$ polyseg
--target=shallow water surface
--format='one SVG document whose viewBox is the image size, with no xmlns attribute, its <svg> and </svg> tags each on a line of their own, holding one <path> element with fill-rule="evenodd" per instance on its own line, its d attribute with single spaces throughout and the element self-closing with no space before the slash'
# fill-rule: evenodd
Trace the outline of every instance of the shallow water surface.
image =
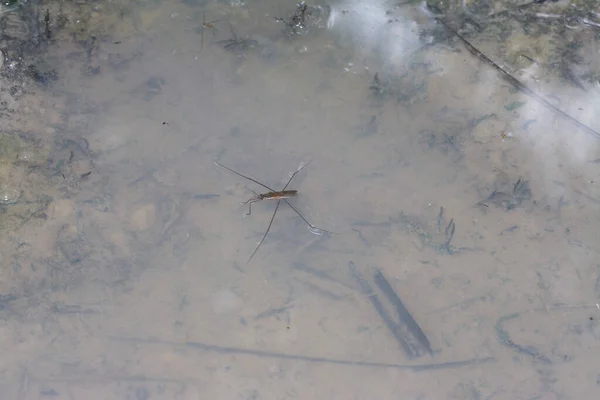
<svg viewBox="0 0 600 400">
<path fill-rule="evenodd" d="M 1 16 L 5 23 L 2 105 L 3 135 L 0 144 L 0 307 L 3 363 L 0 391 L 8 399 L 589 399 L 598 397 L 600 377 L 595 350 L 600 339 L 599 215 L 600 121 L 594 113 L 599 96 L 598 13 L 585 2 L 422 2 L 344 1 L 332 3 L 185 0 L 180 2 L 82 2 L 75 5 L 24 3 Z M 299 194 L 282 200 L 267 199 L 239 206 L 253 196 L 286 188 Z M 252 179 L 246 179 L 217 165 L 214 161 Z M 248 262 L 269 227 L 265 241 Z"/>
</svg>

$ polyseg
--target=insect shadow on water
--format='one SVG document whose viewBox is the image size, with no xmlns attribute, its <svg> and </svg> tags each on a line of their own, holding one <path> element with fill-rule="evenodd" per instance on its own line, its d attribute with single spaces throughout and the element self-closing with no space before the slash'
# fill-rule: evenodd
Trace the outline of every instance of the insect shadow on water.
<svg viewBox="0 0 600 400">
<path fill-rule="evenodd" d="M 255 40 L 247 38 L 242 38 L 237 35 L 234 30 L 232 25 L 229 23 L 232 38 L 219 41 L 215 42 L 215 44 L 222 44 L 225 50 L 230 51 L 239 55 L 247 51 L 252 48 L 259 48 L 260 46 L 259 42 Z"/>
<path fill-rule="evenodd" d="M 240 204 L 244 205 L 248 204 L 249 208 L 247 215 L 251 215 L 251 204 L 263 200 L 277 200 L 276 206 L 264 235 L 252 254 L 247 261 L 248 264 L 264 242 L 269 232 L 282 200 L 286 202 L 295 212 L 309 227 L 313 229 L 314 233 L 321 234 L 325 232 L 332 234 L 336 234 L 336 233 L 317 227 L 309 222 L 287 199 L 298 195 L 298 191 L 294 190 L 286 190 L 293 179 L 299 172 L 312 162 L 312 160 L 300 166 L 290 177 L 286 184 L 281 190 L 277 191 L 254 179 L 237 172 L 215 161 L 213 162 L 217 165 L 239 176 L 257 184 L 269 190 L 269 193 L 259 194 L 253 191 L 255 196 Z"/>
<path fill-rule="evenodd" d="M 203 46 L 204 38 L 204 31 L 208 29 L 212 30 L 213 37 L 214 36 L 218 35 L 218 30 L 214 24 L 221 21 L 223 19 L 220 19 L 212 21 L 207 22 L 205 16 L 204 12 L 203 15 L 202 24 L 200 28 L 201 29 L 200 34 L 201 32 L 201 46 L 200 50 L 202 50 Z"/>
</svg>

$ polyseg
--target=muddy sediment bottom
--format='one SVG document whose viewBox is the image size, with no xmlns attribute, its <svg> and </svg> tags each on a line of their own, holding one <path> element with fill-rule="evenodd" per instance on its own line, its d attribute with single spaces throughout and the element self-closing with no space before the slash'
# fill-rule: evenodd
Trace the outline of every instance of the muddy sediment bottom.
<svg viewBox="0 0 600 400">
<path fill-rule="evenodd" d="M 360 2 L 283 4 L 266 0 L 257 2 L 217 1 L 76 3 L 11 2 L 0 11 L 2 74 L 0 97 L 0 313 L 3 361 L 0 392 L 12 399 L 68 398 L 103 399 L 297 398 L 568 399 L 596 398 L 597 376 L 593 351 L 600 337 L 597 300 L 600 292 L 597 245 L 600 193 L 596 188 L 599 123 L 592 106 L 597 95 L 597 11 L 587 2 L 405 2 L 396 5 Z"/>
</svg>

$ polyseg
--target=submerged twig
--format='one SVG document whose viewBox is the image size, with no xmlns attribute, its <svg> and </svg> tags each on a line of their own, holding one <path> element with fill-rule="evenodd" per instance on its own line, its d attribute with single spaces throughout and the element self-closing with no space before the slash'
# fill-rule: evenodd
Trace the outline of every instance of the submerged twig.
<svg viewBox="0 0 600 400">
<path fill-rule="evenodd" d="M 216 345 L 200 342 L 179 342 L 157 339 L 153 339 L 130 337 L 108 337 L 112 340 L 126 343 L 171 346 L 177 348 L 183 348 L 194 349 L 205 352 L 213 352 L 219 354 L 243 356 L 241 355 L 252 356 L 268 359 L 280 359 L 313 363 L 318 364 L 330 364 L 374 368 L 386 368 L 408 370 L 416 372 L 463 367 L 485 364 L 496 361 L 495 357 L 486 357 L 440 363 L 435 363 L 416 365 L 398 364 L 331 358 L 316 356 L 310 356 L 298 354 L 283 353 L 265 350 L 260 350 L 238 347 Z"/>
<path fill-rule="evenodd" d="M 437 17 L 436 20 L 442 24 L 449 31 L 462 41 L 469 51 L 481 60 L 491 66 L 503 75 L 503 77 L 516 88 L 533 98 L 537 100 L 545 106 L 560 115 L 576 124 L 580 128 L 599 139 L 600 139 L 600 133 L 558 108 L 549 102 L 517 79 L 507 71 L 492 60 L 479 50 L 458 32 L 447 24 L 442 18 Z"/>
</svg>

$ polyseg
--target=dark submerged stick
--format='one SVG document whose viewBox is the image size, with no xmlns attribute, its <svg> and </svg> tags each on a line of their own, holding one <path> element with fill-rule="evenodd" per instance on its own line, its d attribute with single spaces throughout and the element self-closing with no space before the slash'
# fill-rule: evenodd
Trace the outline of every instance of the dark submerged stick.
<svg viewBox="0 0 600 400">
<path fill-rule="evenodd" d="M 349 262 L 349 267 L 353 276 L 361 288 L 363 292 L 370 300 L 373 306 L 397 341 L 401 346 L 407 358 L 412 359 L 416 358 L 416 354 L 398 329 L 397 325 L 385 310 L 377 295 L 369 283 L 358 271 L 353 261 Z"/>
<path fill-rule="evenodd" d="M 405 324 L 409 333 L 416 338 L 418 342 L 429 354 L 433 354 L 429 341 L 424 333 L 402 302 L 394 290 L 379 269 L 375 271 L 374 278 L 375 283 L 393 305 L 396 310 L 401 323 Z"/>
<path fill-rule="evenodd" d="M 514 350 L 519 353 L 532 357 L 534 360 L 544 364 L 552 364 L 552 361 L 546 356 L 540 353 L 535 347 L 518 344 L 513 341 L 506 330 L 505 331 L 503 325 L 505 321 L 520 317 L 520 314 L 516 313 L 510 315 L 504 316 L 499 319 L 495 327 L 498 338 L 501 344 L 510 348 Z"/>
<path fill-rule="evenodd" d="M 524 93 L 535 99 L 556 113 L 573 122 L 577 126 L 598 139 L 600 139 L 600 133 L 558 108 L 539 95 L 489 58 L 474 46 L 458 32 L 447 24 L 442 18 L 436 17 L 436 20 L 442 24 L 445 28 L 462 41 L 469 51 L 481 60 L 500 72 L 505 79 L 515 87 Z M 440 11 L 435 8 L 430 6 L 437 14 Z"/>
<path fill-rule="evenodd" d="M 496 361 L 495 357 L 488 357 L 441 363 L 416 365 L 396 364 L 378 362 L 358 361 L 284 353 L 227 346 L 222 346 L 198 342 L 178 342 L 149 338 L 117 337 L 109 337 L 109 339 L 116 341 L 138 344 L 149 344 L 188 348 L 207 352 L 209 351 L 221 354 L 254 356 L 261 358 L 282 359 L 324 364 L 333 364 L 360 367 L 379 368 L 388 368 L 406 370 L 410 370 L 416 372 L 455 368 L 485 364 Z"/>
</svg>

